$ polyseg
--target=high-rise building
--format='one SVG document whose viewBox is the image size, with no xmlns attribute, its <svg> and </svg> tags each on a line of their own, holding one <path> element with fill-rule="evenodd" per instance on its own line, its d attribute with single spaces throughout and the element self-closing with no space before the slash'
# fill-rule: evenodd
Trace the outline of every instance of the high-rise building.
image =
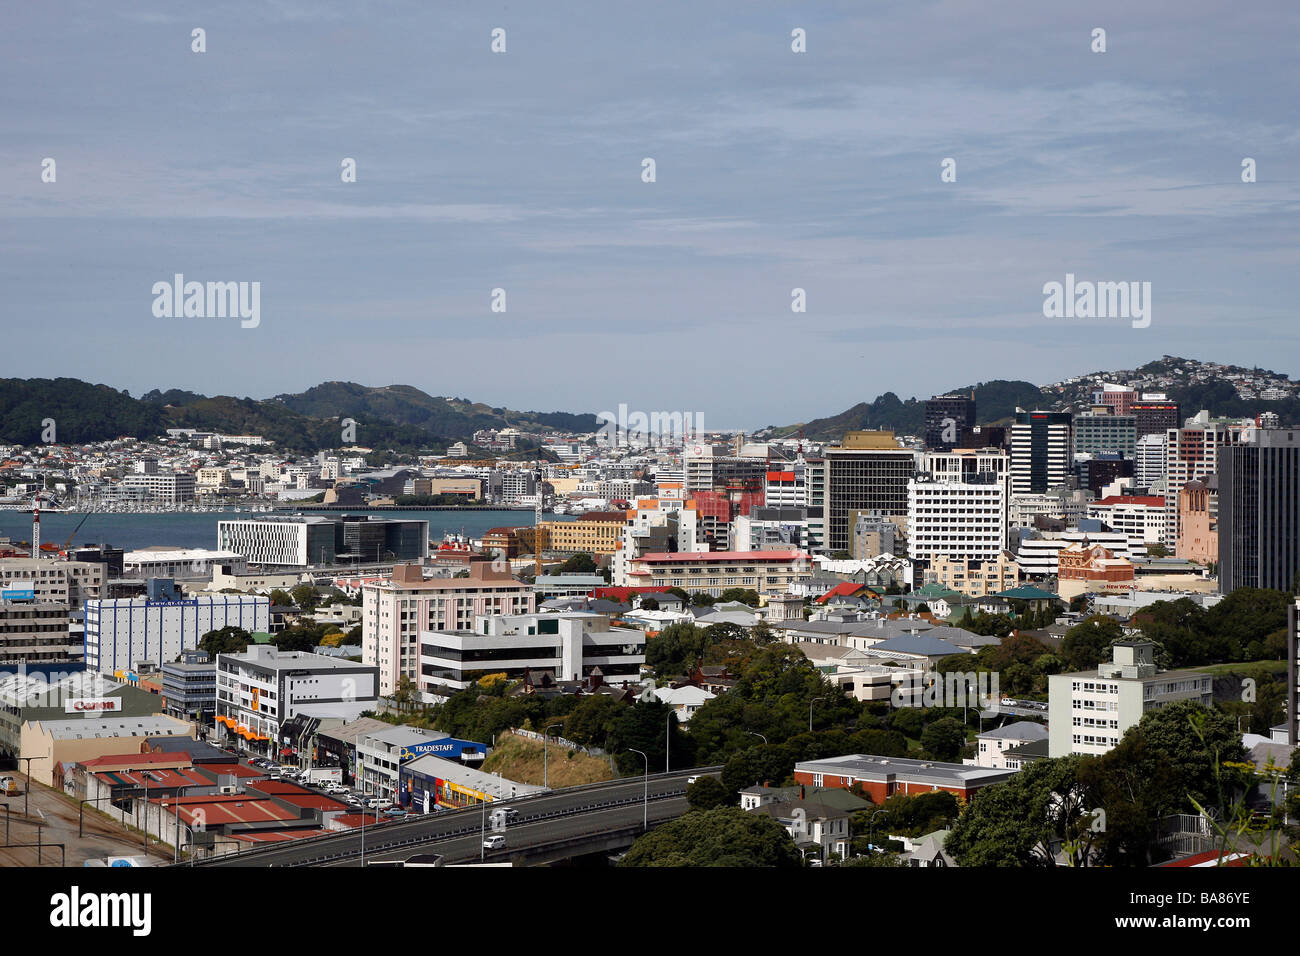
<svg viewBox="0 0 1300 956">
<path fill-rule="evenodd" d="M 1014 494 L 1041 494 L 1053 488 L 1065 485 L 1070 472 L 1072 457 L 1071 439 L 1072 417 L 1069 413 L 1017 409 L 1012 435 L 1011 462 L 1012 490 Z"/>
<path fill-rule="evenodd" d="M 1138 438 L 1135 448 L 1134 469 L 1134 479 L 1136 487 L 1148 489 L 1165 477 L 1165 454 L 1167 438 L 1166 433 L 1144 435 Z"/>
<path fill-rule="evenodd" d="M 930 561 L 940 557 L 978 561 L 994 560 L 1002 551 L 1007 543 L 1007 489 L 1005 477 L 989 473 L 967 480 L 946 480 L 923 474 L 916 477 L 908 484 L 908 558 L 918 561 Z"/>
<path fill-rule="evenodd" d="M 1132 403 L 1131 412 L 1135 421 L 1136 435 L 1139 440 L 1145 436 L 1154 435 L 1164 436 L 1169 429 L 1176 429 L 1181 421 L 1179 403 L 1169 400 L 1163 392 L 1143 393 L 1140 399 Z"/>
<path fill-rule="evenodd" d="M 1120 415 L 1094 412 L 1075 416 L 1073 423 L 1073 455 L 1096 455 L 1110 453 L 1132 458 L 1135 451 L 1136 433 L 1135 418 L 1131 415 Z"/>
<path fill-rule="evenodd" d="M 1218 470 L 1218 550 L 1220 591 L 1225 594 L 1240 587 L 1269 588 L 1293 594 L 1300 579 L 1300 432 L 1293 430 L 1255 430 L 1239 443 L 1222 449 Z"/>
<path fill-rule="evenodd" d="M 926 402 L 924 439 L 926 447 L 933 450 L 947 451 L 961 444 L 963 433 L 969 433 L 976 425 L 976 404 L 973 397 L 951 394 L 932 397 Z"/>
<path fill-rule="evenodd" d="M 1183 428 L 1169 430 L 1166 435 L 1165 463 L 1167 483 L 1165 493 L 1168 514 L 1165 545 L 1172 549 L 1176 547 L 1177 536 L 1180 530 L 1177 507 L 1179 492 L 1190 481 L 1207 478 L 1216 473 L 1223 447 L 1239 442 L 1244 427 L 1240 421 L 1211 420 L 1207 411 L 1203 410 L 1186 422 Z M 1212 518 L 1217 516 L 1218 496 L 1212 487 L 1209 499 Z"/>
<path fill-rule="evenodd" d="M 1104 405 L 1109 407 L 1113 410 L 1113 414 L 1122 416 L 1130 414 L 1133 403 L 1138 399 L 1137 391 L 1126 386 L 1114 384 L 1103 384 L 1101 388 L 1093 390 L 1091 402 L 1094 406 L 1099 405 Z"/>
<path fill-rule="evenodd" d="M 856 512 L 874 512 L 886 516 L 906 516 L 908 508 L 908 483 L 916 473 L 916 454 L 910 450 L 899 448 L 892 432 L 849 432 L 841 445 L 824 449 L 826 468 L 826 547 L 832 552 L 851 550 L 854 518 Z"/>
<path fill-rule="evenodd" d="M 535 595 L 530 586 L 516 579 L 506 570 L 494 570 L 491 562 L 479 561 L 471 564 L 467 578 L 425 578 L 421 565 L 401 564 L 394 567 L 391 579 L 369 582 L 363 586 L 363 662 L 379 667 L 380 695 L 389 695 L 395 691 L 400 676 L 418 679 L 420 630 L 458 630 L 472 627 L 476 616 L 529 613 L 535 610 Z"/>
</svg>

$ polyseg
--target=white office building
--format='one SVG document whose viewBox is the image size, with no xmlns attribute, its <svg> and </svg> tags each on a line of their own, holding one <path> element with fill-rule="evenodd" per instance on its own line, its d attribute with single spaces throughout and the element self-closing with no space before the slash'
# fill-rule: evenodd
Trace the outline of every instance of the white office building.
<svg viewBox="0 0 1300 956">
<path fill-rule="evenodd" d="M 1165 460 L 1167 436 L 1163 434 L 1150 434 L 1137 439 L 1134 464 L 1134 482 L 1137 487 L 1148 489 L 1165 477 Z"/>
<path fill-rule="evenodd" d="M 431 631 L 421 633 L 420 690 L 434 698 L 444 697 L 470 686 L 487 674 L 505 673 L 510 680 L 523 677 L 526 671 L 535 675 L 548 670 L 557 681 L 574 681 L 590 676 L 597 667 L 609 685 L 636 682 L 645 659 L 645 633 L 639 629 L 612 626 L 608 614 L 578 613 L 484 616 L 476 619 L 473 630 Z"/>
<path fill-rule="evenodd" d="M 242 594 L 203 594 L 187 597 L 171 590 L 157 592 L 162 599 L 146 597 L 88 600 L 85 604 L 85 656 L 87 669 L 112 674 L 134 668 L 141 660 L 159 664 L 176 660 L 182 651 L 196 649 L 203 634 L 229 626 L 236 626 L 250 632 L 268 630 L 270 602 L 267 597 Z"/>
<path fill-rule="evenodd" d="M 908 558 L 919 561 L 929 561 L 939 557 L 981 561 L 995 559 L 1007 545 L 1007 488 L 1005 479 L 989 474 L 984 481 L 936 480 L 923 474 L 908 482 Z"/>
<path fill-rule="evenodd" d="M 363 711 L 377 708 L 378 677 L 376 668 L 355 662 L 303 652 L 283 652 L 271 645 L 252 645 L 243 653 L 218 655 L 216 717 L 217 731 L 228 739 L 238 738 L 252 749 L 275 754 L 280 744 L 278 730 L 287 721 L 300 714 L 321 719 L 355 720 Z"/>
<path fill-rule="evenodd" d="M 1038 578 L 1056 575 L 1059 571 L 1058 558 L 1060 551 L 1074 544 L 1103 547 L 1112 552 L 1114 557 L 1128 559 L 1145 554 L 1145 549 L 1141 547 L 1135 548 L 1128 535 L 1121 532 L 1091 532 L 1069 531 L 1058 536 L 1021 539 L 1015 558 L 1022 575 Z"/>
</svg>

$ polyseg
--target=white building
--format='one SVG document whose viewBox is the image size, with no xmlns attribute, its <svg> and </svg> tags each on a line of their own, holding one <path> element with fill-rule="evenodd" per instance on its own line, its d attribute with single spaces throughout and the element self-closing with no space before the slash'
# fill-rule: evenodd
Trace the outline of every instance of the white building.
<svg viewBox="0 0 1300 956">
<path fill-rule="evenodd" d="M 184 598 L 173 590 L 161 594 L 162 600 L 145 597 L 89 600 L 85 604 L 86 669 L 108 673 L 130 670 L 143 660 L 159 664 L 175 660 L 183 651 L 197 648 L 199 639 L 207 632 L 234 625 L 250 632 L 269 630 L 269 602 L 267 597 L 239 594 L 204 594 Z"/>
<path fill-rule="evenodd" d="M 217 682 L 216 723 L 226 736 L 241 738 L 254 749 L 275 753 L 279 746 L 278 731 L 285 722 L 300 714 L 321 718 L 356 719 L 362 711 L 377 709 L 377 669 L 359 663 L 303 652 L 284 652 L 271 645 L 252 645 L 243 653 L 217 655 Z"/>
<path fill-rule="evenodd" d="M 1088 517 L 1103 521 L 1112 531 L 1126 536 L 1131 547 L 1144 552 L 1146 545 L 1160 543 L 1165 539 L 1167 522 L 1166 502 L 1163 497 L 1141 496 L 1110 496 L 1089 505 Z"/>
<path fill-rule="evenodd" d="M 119 482 L 119 486 L 126 489 L 141 489 L 157 502 L 167 504 L 189 503 L 194 501 L 196 485 L 195 475 L 187 472 L 159 472 L 155 473 L 140 473 L 127 475 Z"/>
<path fill-rule="evenodd" d="M 1048 741 L 1048 730 L 1044 725 L 1029 721 L 1018 721 L 978 734 L 975 759 L 965 762 L 981 768 L 1020 770 L 1023 759 L 1013 754 L 1008 756 L 1007 751 L 1027 744 Z"/>
<path fill-rule="evenodd" d="M 484 616 L 477 618 L 472 629 L 422 632 L 421 636 L 419 690 L 437 699 L 467 688 L 488 674 L 505 673 L 510 680 L 549 670 L 557 681 L 573 681 L 588 677 L 597 666 L 608 684 L 617 685 L 636 681 L 645 660 L 645 633 L 639 629 L 611 626 L 609 615 L 577 612 L 573 613 Z"/>
<path fill-rule="evenodd" d="M 243 554 L 249 563 L 266 566 L 305 567 L 313 563 L 329 563 L 335 559 L 335 521 L 324 517 L 296 517 L 291 520 L 224 520 L 218 522 L 218 550 Z"/>
<path fill-rule="evenodd" d="M 236 552 L 204 549 L 183 549 L 150 548 L 126 553 L 123 557 L 123 572 L 125 576 L 142 578 L 163 577 L 179 580 L 209 580 L 216 569 L 225 569 L 228 573 L 238 574 L 247 571 L 247 562 L 244 556 Z"/>
<path fill-rule="evenodd" d="M 1061 550 L 1075 544 L 1099 545 L 1112 552 L 1114 557 L 1128 559 L 1145 553 L 1145 548 L 1135 548 L 1128 535 L 1120 532 L 1091 532 L 1069 531 L 1058 536 L 1022 539 L 1016 554 L 1016 561 L 1022 574 L 1031 577 L 1055 576 L 1059 571 L 1058 556 Z"/>
<path fill-rule="evenodd" d="M 1150 434 L 1137 439 L 1134 467 L 1134 484 L 1140 488 L 1150 489 L 1154 484 L 1164 478 L 1167 435 L 1163 434 Z"/>
<path fill-rule="evenodd" d="M 1113 645 L 1113 662 L 1102 663 L 1096 670 L 1049 675 L 1049 756 L 1053 758 L 1077 754 L 1103 754 L 1116 746 L 1126 730 L 1137 724 L 1145 713 L 1182 700 L 1193 700 L 1209 708 L 1213 701 L 1213 675 L 1202 671 L 1188 670 L 1158 672 L 1154 660 L 1154 645 L 1146 642 L 1127 642 Z"/>
<path fill-rule="evenodd" d="M 928 561 L 938 557 L 983 561 L 995 559 L 1007 544 L 1007 487 L 1004 479 L 990 474 L 985 481 L 938 480 L 922 475 L 908 482 L 908 556 L 913 560 Z"/>
</svg>

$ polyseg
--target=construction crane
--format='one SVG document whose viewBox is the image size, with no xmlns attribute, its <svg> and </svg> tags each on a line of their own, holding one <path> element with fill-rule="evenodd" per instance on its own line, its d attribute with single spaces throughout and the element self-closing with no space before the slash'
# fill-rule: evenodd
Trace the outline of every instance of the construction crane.
<svg viewBox="0 0 1300 956">
<path fill-rule="evenodd" d="M 93 512 L 88 511 L 78 523 L 63 544 L 61 550 L 66 552 L 70 546 L 74 538 L 80 529 Z"/>
</svg>

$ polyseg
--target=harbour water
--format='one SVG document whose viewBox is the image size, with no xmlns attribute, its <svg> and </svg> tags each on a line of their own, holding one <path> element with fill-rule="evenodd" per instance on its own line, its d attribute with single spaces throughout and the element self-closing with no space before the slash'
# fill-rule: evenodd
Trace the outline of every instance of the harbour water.
<svg viewBox="0 0 1300 956">
<path fill-rule="evenodd" d="M 128 551 L 153 546 L 168 546 L 178 548 L 217 548 L 217 521 L 267 516 L 263 513 L 224 512 L 124 513 L 67 514 L 43 512 L 41 518 L 41 541 L 61 546 L 79 523 L 85 520 L 73 539 L 73 545 L 104 543 Z M 531 525 L 534 519 L 531 512 L 519 510 L 428 510 L 370 512 L 378 517 L 429 520 L 429 536 L 436 544 L 446 532 L 464 533 L 471 538 L 478 538 L 493 527 Z M 32 519 L 30 512 L 7 512 L 0 512 L 0 535 L 15 541 L 27 541 L 31 539 Z M 544 520 L 565 520 L 566 516 L 546 514 Z M 340 512 L 322 512 L 328 516 Z"/>
</svg>

